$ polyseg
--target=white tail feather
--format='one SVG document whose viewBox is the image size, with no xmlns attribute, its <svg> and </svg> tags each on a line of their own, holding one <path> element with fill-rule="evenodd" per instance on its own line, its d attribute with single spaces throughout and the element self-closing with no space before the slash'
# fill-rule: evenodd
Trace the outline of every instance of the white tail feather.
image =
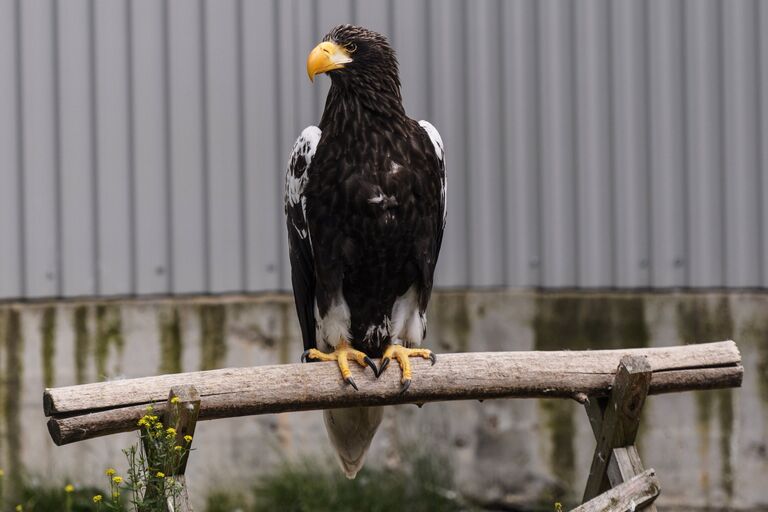
<svg viewBox="0 0 768 512">
<path fill-rule="evenodd" d="M 383 414 L 383 407 L 366 407 L 364 408 L 334 409 L 324 411 L 324 419 L 329 438 L 337 453 L 340 464 L 347 478 L 353 479 L 364 464 L 365 456 L 374 435 L 382 420 Z"/>
</svg>

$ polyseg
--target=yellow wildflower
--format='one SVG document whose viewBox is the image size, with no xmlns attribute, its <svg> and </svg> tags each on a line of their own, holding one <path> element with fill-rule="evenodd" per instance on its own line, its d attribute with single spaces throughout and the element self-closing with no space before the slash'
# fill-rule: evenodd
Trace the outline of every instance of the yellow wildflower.
<svg viewBox="0 0 768 512">
<path fill-rule="evenodd" d="M 555 505 L 555 512 L 563 512 L 562 504 L 560 502 L 556 502 Z"/>
<path fill-rule="evenodd" d="M 66 493 L 70 493 L 74 492 L 74 486 L 71 484 L 67 484 L 64 488 L 64 489 Z"/>
<path fill-rule="evenodd" d="M 99 503 L 101 502 L 103 498 L 102 495 L 98 494 L 100 495 L 94 495 L 92 499 L 94 503 Z"/>
<path fill-rule="evenodd" d="M 171 436 L 175 436 L 176 434 L 176 429 L 172 427 L 170 427 L 166 429 L 166 433 Z"/>
<path fill-rule="evenodd" d="M 181 400 L 180 399 L 178 396 L 173 396 L 170 401 L 172 404 L 176 404 L 180 403 Z"/>
<path fill-rule="evenodd" d="M 115 499 L 119 498 L 120 494 L 119 491 L 117 491 L 112 493 L 112 497 Z"/>
<path fill-rule="evenodd" d="M 120 476 L 115 476 L 111 479 L 114 483 L 119 485 L 120 484 L 123 482 L 123 478 Z"/>
<path fill-rule="evenodd" d="M 16 512 L 23 512 L 23 507 L 20 503 L 18 506 L 17 504 L 15 508 Z"/>
<path fill-rule="evenodd" d="M 183 447 L 179 445 L 175 445 L 177 446 L 174 446 L 174 450 L 178 452 L 182 451 Z"/>
<path fill-rule="evenodd" d="M 105 473 L 106 475 L 112 477 L 110 476 L 114 476 L 116 474 L 116 470 L 112 468 L 110 468 L 105 471 Z"/>
<path fill-rule="evenodd" d="M 1 479 L 4 475 L 4 470 L 0 469 L 0 477 Z"/>
<path fill-rule="evenodd" d="M 156 477 L 159 478 L 164 478 L 165 476 L 165 474 L 163 472 L 159 471 L 156 473 Z"/>
<path fill-rule="evenodd" d="M 191 443 L 191 442 L 193 438 L 191 435 L 186 435 L 185 434 L 184 439 L 187 443 Z"/>
</svg>

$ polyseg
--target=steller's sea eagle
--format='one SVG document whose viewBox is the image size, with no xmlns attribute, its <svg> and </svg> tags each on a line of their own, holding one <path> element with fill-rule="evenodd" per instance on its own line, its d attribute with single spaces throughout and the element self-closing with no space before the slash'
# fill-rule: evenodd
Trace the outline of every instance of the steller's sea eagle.
<svg viewBox="0 0 768 512">
<path fill-rule="evenodd" d="M 426 332 L 426 313 L 445 223 L 446 207 L 446 187 L 443 144 L 438 132 L 429 122 L 410 120 L 403 108 L 396 55 L 384 35 L 357 26 L 343 25 L 333 28 L 310 53 L 306 65 L 310 80 L 324 72 L 332 79 L 320 125 L 305 128 L 293 147 L 286 175 L 285 200 L 293 290 L 305 348 L 302 360 L 337 361 L 344 382 L 357 389 L 349 371 L 348 358 L 372 370 L 377 378 L 395 358 L 402 373 L 402 392 L 407 390 L 412 378 L 409 355 L 436 360 L 431 350 L 419 348 Z M 324 410 L 326 427 L 346 475 L 352 479 L 362 466 L 365 453 L 382 418 L 381 407 Z M 378 369 L 372 358 L 382 358 Z"/>
</svg>

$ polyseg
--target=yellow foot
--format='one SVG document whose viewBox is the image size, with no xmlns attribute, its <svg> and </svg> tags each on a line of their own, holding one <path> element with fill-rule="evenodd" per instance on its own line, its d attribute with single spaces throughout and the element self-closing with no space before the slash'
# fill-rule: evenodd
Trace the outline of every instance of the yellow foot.
<svg viewBox="0 0 768 512">
<path fill-rule="evenodd" d="M 305 362 L 309 360 L 328 361 L 336 361 L 341 372 L 344 381 L 358 391 L 358 387 L 351 376 L 351 372 L 349 368 L 348 360 L 350 357 L 356 361 L 362 367 L 370 366 L 377 377 L 379 373 L 374 362 L 364 353 L 354 349 L 346 342 L 340 342 L 332 353 L 325 353 L 313 348 L 305 351 L 301 357 L 301 361 Z"/>
<path fill-rule="evenodd" d="M 409 357 L 420 357 L 431 360 L 433 366 L 436 361 L 436 355 L 427 349 L 419 348 L 407 348 L 397 344 L 392 344 L 387 347 L 382 357 L 377 377 L 380 376 L 388 366 L 392 358 L 397 360 L 401 369 L 402 375 L 402 384 L 401 393 L 403 393 L 410 387 L 412 376 L 412 371 Z"/>
</svg>

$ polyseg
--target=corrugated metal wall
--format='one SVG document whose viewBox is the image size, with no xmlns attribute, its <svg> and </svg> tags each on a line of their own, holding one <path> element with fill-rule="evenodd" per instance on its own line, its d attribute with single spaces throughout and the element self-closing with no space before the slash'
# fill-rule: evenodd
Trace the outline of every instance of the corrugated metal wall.
<svg viewBox="0 0 768 512">
<path fill-rule="evenodd" d="M 318 121 L 329 81 L 309 84 L 304 71 L 306 54 L 330 27 L 341 22 L 357 22 L 388 34 L 400 55 L 405 102 L 412 117 L 429 119 L 440 129 L 449 155 L 449 217 L 438 280 L 441 286 L 646 287 L 768 287 L 768 2 L 756 0 L 541 0 L 386 0 L 0 0 L 0 298 L 260 291 L 289 288 L 282 208 L 283 171 L 291 145 L 302 128 Z"/>
</svg>

